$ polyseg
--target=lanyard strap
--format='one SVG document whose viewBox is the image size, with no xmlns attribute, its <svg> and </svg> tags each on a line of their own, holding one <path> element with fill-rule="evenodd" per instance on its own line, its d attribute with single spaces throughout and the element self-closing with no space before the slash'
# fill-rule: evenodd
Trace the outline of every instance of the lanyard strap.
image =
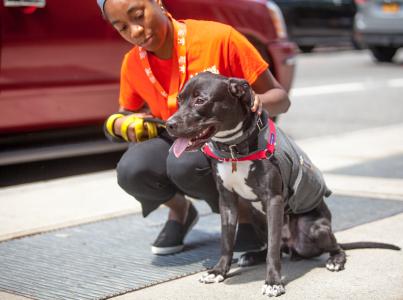
<svg viewBox="0 0 403 300">
<path fill-rule="evenodd" d="M 139 52 L 140 60 L 147 76 L 154 87 L 160 94 L 163 98 L 167 99 L 168 108 L 171 113 L 175 112 L 177 108 L 177 96 L 185 81 L 186 73 L 186 25 L 171 18 L 172 24 L 173 24 L 174 34 L 173 64 L 170 82 L 169 91 L 165 91 L 154 75 L 150 66 L 147 51 L 141 47 L 139 47 Z"/>
</svg>

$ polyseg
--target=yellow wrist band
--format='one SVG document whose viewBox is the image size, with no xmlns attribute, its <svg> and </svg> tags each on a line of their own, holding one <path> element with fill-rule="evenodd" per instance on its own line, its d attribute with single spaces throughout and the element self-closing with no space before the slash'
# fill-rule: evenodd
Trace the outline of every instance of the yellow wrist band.
<svg viewBox="0 0 403 300">
<path fill-rule="evenodd" d="M 148 135 L 148 139 L 154 138 L 158 136 L 157 125 L 156 123 L 150 122 L 146 122 L 147 129 Z"/>
<path fill-rule="evenodd" d="M 114 114 L 110 116 L 109 116 L 106 122 L 106 129 L 109 134 L 114 137 L 117 137 L 115 133 L 114 132 L 114 124 L 116 120 L 124 116 L 123 114 Z"/>
<path fill-rule="evenodd" d="M 147 140 L 147 139 L 144 135 L 144 119 L 140 118 L 136 118 L 133 123 L 134 123 L 134 127 L 133 129 L 136 137 L 136 141 L 139 142 L 141 142 Z"/>
<path fill-rule="evenodd" d="M 128 116 L 123 122 L 121 128 L 121 132 L 123 139 L 127 141 L 128 142 L 130 142 L 128 135 L 128 128 L 137 118 L 134 116 Z"/>
</svg>

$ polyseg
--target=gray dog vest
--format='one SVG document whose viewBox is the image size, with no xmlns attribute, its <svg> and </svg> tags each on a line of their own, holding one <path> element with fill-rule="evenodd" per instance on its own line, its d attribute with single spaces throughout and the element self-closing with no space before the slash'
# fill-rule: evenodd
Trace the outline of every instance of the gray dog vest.
<svg viewBox="0 0 403 300">
<path fill-rule="evenodd" d="M 322 174 L 318 168 L 313 164 L 305 153 L 296 143 L 287 137 L 282 130 L 276 127 L 276 136 L 277 134 L 275 157 L 278 161 L 283 182 L 285 183 L 283 198 L 288 199 L 287 204 L 289 211 L 296 214 L 304 213 L 310 211 L 319 205 L 323 201 L 323 197 L 327 197 L 331 195 L 331 191 L 327 187 Z"/>
<path fill-rule="evenodd" d="M 273 143 L 272 138 L 271 130 L 275 130 L 275 149 L 273 154 L 278 162 L 284 187 L 283 196 L 286 202 L 286 212 L 298 214 L 307 212 L 312 210 L 320 204 L 324 197 L 330 196 L 331 192 L 327 187 L 322 174 L 318 168 L 311 162 L 309 158 L 294 141 L 293 141 L 280 129 L 276 126 L 270 126 L 265 112 L 262 117 L 263 127 L 259 135 L 259 146 L 256 152 L 260 152 Z M 260 158 L 251 158 L 254 153 L 250 153 L 243 156 L 231 157 L 230 153 L 223 152 L 219 150 L 210 142 L 201 149 L 205 154 L 220 161 L 238 161 L 246 159 L 249 160 L 262 159 Z M 264 155 L 265 159 L 270 158 L 269 151 Z"/>
</svg>

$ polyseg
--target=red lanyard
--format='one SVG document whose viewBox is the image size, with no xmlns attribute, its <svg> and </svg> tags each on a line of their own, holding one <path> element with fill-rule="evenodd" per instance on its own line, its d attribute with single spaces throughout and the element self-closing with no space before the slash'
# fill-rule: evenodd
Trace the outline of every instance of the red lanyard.
<svg viewBox="0 0 403 300">
<path fill-rule="evenodd" d="M 177 95 L 181 88 L 182 88 L 185 81 L 186 73 L 186 45 L 185 41 L 186 33 L 186 25 L 177 21 L 172 18 L 170 18 L 172 22 L 174 31 L 174 43 L 173 56 L 174 54 L 172 72 L 170 82 L 169 91 L 165 91 L 154 75 L 150 66 L 147 51 L 140 47 L 139 48 L 139 52 L 140 60 L 147 76 L 155 88 L 160 94 L 163 98 L 167 99 L 168 108 L 171 113 L 175 112 L 177 108 Z M 177 61 L 177 65 L 174 63 Z"/>
</svg>

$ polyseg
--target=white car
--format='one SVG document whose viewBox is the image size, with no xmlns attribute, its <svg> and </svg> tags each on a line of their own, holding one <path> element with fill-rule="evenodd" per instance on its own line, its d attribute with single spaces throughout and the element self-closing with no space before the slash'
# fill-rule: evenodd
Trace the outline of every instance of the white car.
<svg viewBox="0 0 403 300">
<path fill-rule="evenodd" d="M 403 0 L 356 0 L 358 10 L 355 17 L 355 28 L 356 40 L 368 47 L 377 61 L 384 62 L 391 62 L 397 50 L 403 46 Z"/>
</svg>

